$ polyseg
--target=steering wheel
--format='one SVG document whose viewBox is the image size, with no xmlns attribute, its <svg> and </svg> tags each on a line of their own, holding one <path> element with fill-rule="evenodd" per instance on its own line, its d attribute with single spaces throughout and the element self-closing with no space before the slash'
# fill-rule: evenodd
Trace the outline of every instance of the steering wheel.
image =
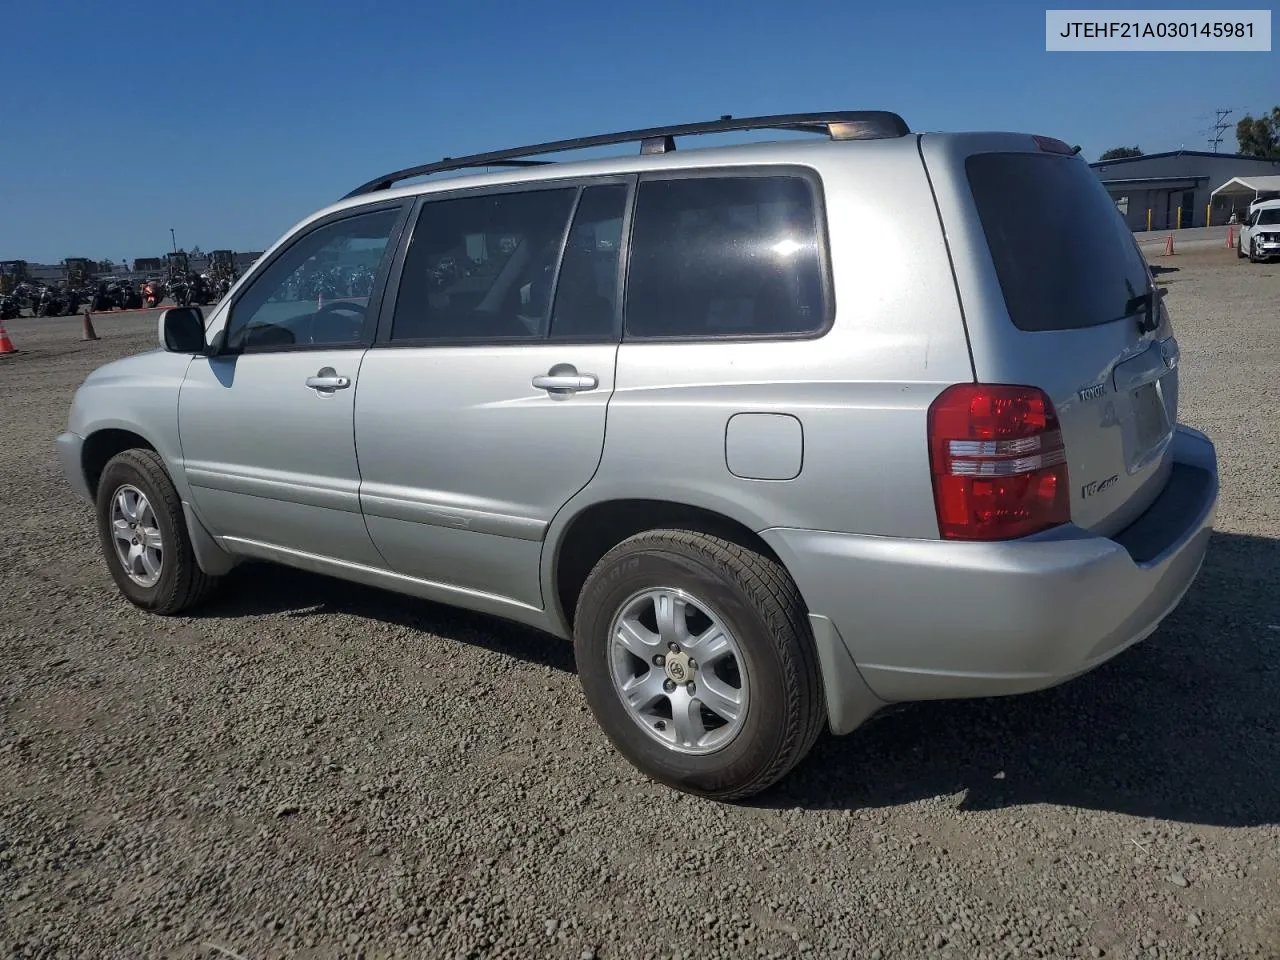
<svg viewBox="0 0 1280 960">
<path fill-rule="evenodd" d="M 347 301 L 331 301 L 324 304 L 313 313 L 310 324 L 310 342 L 331 343 L 352 342 L 360 339 L 366 315 L 366 305 Z M 326 335 L 316 339 L 317 323 L 323 323 L 337 335 Z"/>
</svg>

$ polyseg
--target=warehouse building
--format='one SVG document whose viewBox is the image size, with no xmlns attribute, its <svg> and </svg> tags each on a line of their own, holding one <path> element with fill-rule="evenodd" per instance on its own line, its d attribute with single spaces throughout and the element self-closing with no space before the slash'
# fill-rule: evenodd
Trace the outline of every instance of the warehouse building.
<svg viewBox="0 0 1280 960">
<path fill-rule="evenodd" d="M 1214 190 L 1234 178 L 1280 175 L 1280 161 L 1242 155 L 1200 151 L 1181 150 L 1098 162 L 1090 165 L 1103 182 L 1129 226 L 1136 231 L 1225 224 L 1233 209 L 1248 209 L 1237 194 L 1212 195 Z"/>
</svg>

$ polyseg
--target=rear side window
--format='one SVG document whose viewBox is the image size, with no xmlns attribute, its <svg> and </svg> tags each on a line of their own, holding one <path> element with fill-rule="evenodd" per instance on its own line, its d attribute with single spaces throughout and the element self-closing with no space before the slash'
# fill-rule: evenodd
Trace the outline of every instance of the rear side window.
<svg viewBox="0 0 1280 960">
<path fill-rule="evenodd" d="M 1010 318 L 1024 332 L 1078 329 L 1109 323 L 1127 317 L 1130 299 L 1147 292 L 1150 285 L 1147 267 L 1131 232 L 1116 211 L 1116 206 L 1093 171 L 1080 160 L 1045 154 L 997 153 L 970 156 L 965 169 Z"/>
<path fill-rule="evenodd" d="M 424 203 L 407 252 L 392 324 L 391 340 L 479 340 L 538 339 L 547 336 L 555 272 L 578 189 L 562 188 L 497 195 L 487 194 Z"/>
<path fill-rule="evenodd" d="M 790 176 L 724 176 L 643 181 L 639 186 L 632 234 L 625 315 L 626 332 L 629 338 L 664 338 L 769 337 L 803 335 L 823 329 L 828 319 L 814 190 L 806 178 Z"/>
</svg>

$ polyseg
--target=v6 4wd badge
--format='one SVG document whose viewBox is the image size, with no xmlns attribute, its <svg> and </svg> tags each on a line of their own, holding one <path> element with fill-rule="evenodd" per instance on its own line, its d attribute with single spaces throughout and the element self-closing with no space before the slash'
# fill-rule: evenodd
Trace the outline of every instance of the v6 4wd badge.
<svg viewBox="0 0 1280 960">
<path fill-rule="evenodd" d="M 1082 498 L 1086 499 L 1090 497 L 1103 492 L 1118 482 L 1118 474 L 1100 481 L 1092 481 L 1082 486 L 1081 491 Z"/>
</svg>

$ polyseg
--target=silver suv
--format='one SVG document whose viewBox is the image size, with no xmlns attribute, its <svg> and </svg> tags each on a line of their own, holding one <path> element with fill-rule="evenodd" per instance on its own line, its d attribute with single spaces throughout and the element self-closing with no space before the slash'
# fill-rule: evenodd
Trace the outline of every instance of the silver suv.
<svg viewBox="0 0 1280 960">
<path fill-rule="evenodd" d="M 58 446 L 71 485 L 95 505 L 102 549 L 118 587 L 132 603 L 164 615 L 188 610 L 239 560 L 269 560 L 524 622 L 573 641 L 584 695 L 604 731 L 636 768 L 673 787 L 717 798 L 745 797 L 782 778 L 826 729 L 845 735 L 890 702 L 1026 693 L 1085 673 L 1153 632 L 1195 579 L 1210 536 L 1219 485 L 1214 446 L 1203 434 L 1177 424 L 1179 350 L 1150 270 L 1097 178 L 1072 148 L 1053 138 L 1008 133 L 912 134 L 895 113 L 857 112 L 732 119 L 564 141 L 427 164 L 381 177 L 304 221 L 276 243 L 213 310 L 170 309 L 159 319 L 161 350 L 107 364 L 81 386 Z M 677 138 L 748 129 L 787 130 L 772 142 L 676 151 Z M 639 142 L 639 154 L 571 163 L 538 160 L 570 149 Z"/>
</svg>

